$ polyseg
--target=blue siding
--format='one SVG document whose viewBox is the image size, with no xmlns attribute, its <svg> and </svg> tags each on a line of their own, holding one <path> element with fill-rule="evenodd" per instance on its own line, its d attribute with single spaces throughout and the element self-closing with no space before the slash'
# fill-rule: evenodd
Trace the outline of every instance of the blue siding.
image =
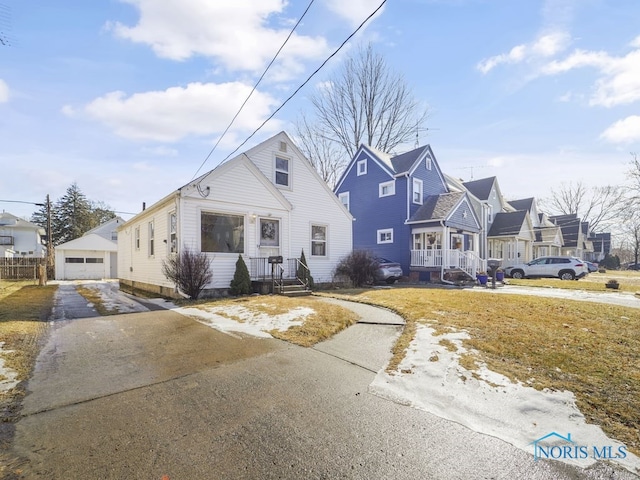
<svg viewBox="0 0 640 480">
<path fill-rule="evenodd" d="M 355 219 L 353 223 L 353 250 L 368 250 L 379 256 L 399 262 L 406 276 L 409 272 L 410 252 L 410 227 L 405 225 L 406 213 L 406 178 L 395 178 L 395 195 L 379 198 L 379 184 L 393 179 L 388 172 L 368 156 L 365 152 L 361 152 L 353 161 L 354 167 L 349 171 L 336 191 L 337 195 L 348 191 L 350 196 L 350 210 Z M 377 244 L 377 230 L 393 229 L 393 244 Z M 354 163 L 368 157 L 367 174 L 358 176 Z"/>
<path fill-rule="evenodd" d="M 473 215 L 473 210 L 469 204 L 465 200 L 457 207 L 452 216 L 446 221 L 447 225 L 456 228 L 462 229 L 473 232 L 479 232 L 479 228 Z M 467 217 L 464 219 L 464 212 L 467 211 Z"/>
<path fill-rule="evenodd" d="M 444 193 L 448 193 L 448 189 L 435 156 L 429 147 L 428 151 L 432 159 L 431 166 L 431 170 L 426 169 L 426 164 L 425 157 L 423 157 L 419 164 L 412 173 L 411 177 L 422 180 L 423 184 L 423 198 L 429 195 L 435 195 Z M 410 204 L 410 216 L 414 215 L 421 206 L 422 205 L 413 203 L 412 192 L 409 200 Z M 411 179 L 410 183 L 411 187 L 413 183 Z"/>
</svg>

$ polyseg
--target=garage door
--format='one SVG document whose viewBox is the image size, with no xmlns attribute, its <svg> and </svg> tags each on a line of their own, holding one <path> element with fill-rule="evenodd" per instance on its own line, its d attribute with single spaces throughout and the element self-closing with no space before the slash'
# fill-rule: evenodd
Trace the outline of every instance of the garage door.
<svg viewBox="0 0 640 480">
<path fill-rule="evenodd" d="M 104 259 L 100 257 L 69 256 L 65 258 L 65 264 L 64 279 L 99 279 L 106 278 L 105 271 Z"/>
</svg>

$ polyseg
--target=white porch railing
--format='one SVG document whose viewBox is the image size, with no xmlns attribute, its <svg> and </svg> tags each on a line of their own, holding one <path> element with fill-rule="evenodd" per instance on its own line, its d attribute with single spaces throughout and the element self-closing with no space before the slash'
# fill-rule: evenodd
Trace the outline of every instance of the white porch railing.
<svg viewBox="0 0 640 480">
<path fill-rule="evenodd" d="M 434 267 L 441 268 L 443 271 L 447 269 L 462 269 L 474 279 L 478 271 L 486 271 L 487 265 L 485 260 L 481 258 L 473 251 L 462 251 L 458 249 L 433 249 L 429 250 L 411 250 L 411 266 L 418 267 Z"/>
</svg>

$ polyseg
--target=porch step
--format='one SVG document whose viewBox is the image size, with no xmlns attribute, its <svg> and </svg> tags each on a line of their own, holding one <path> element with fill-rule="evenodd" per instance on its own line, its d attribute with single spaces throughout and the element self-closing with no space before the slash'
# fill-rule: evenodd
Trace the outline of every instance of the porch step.
<svg viewBox="0 0 640 480">
<path fill-rule="evenodd" d="M 288 285 L 284 284 L 281 294 L 290 297 L 307 296 L 312 294 L 312 291 L 308 289 L 303 285 L 297 284 L 292 284 Z"/>
</svg>

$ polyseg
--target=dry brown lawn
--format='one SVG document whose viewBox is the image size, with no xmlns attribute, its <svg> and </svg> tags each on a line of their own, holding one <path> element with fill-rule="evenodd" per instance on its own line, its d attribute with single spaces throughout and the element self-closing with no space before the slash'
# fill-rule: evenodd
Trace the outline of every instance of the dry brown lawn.
<svg viewBox="0 0 640 480">
<path fill-rule="evenodd" d="M 2 281 L 0 285 L 0 342 L 4 342 L 3 349 L 6 352 L 2 354 L 6 367 L 18 373 L 18 380 L 25 380 L 33 368 L 38 352 L 37 344 L 40 336 L 46 328 L 46 321 L 49 316 L 53 306 L 53 297 L 57 286 L 52 285 L 46 286 L 33 285 L 33 282 L 8 282 Z M 6 393 L 0 393 L 0 400 L 12 395 L 17 392 L 11 391 Z"/>
<path fill-rule="evenodd" d="M 454 329 L 467 331 L 471 338 L 465 341 L 465 347 L 476 350 L 479 359 L 492 370 L 503 374 L 514 381 L 525 382 L 538 389 L 569 390 L 575 394 L 578 407 L 589 422 L 600 425 L 607 434 L 624 443 L 637 455 L 640 450 L 640 309 L 522 295 L 507 295 L 491 298 L 462 290 L 398 288 L 389 290 L 356 290 L 333 296 L 388 307 L 406 318 L 407 324 L 395 347 L 390 371 L 396 370 L 414 336 L 417 324 L 427 324 L 441 333 Z M 465 363 L 472 366 L 475 360 L 466 358 Z"/>
<path fill-rule="evenodd" d="M 291 298 L 279 295 L 265 295 L 263 296 L 251 296 L 232 299 L 216 300 L 180 301 L 181 306 L 199 308 L 205 310 L 210 306 L 243 306 L 252 312 L 273 315 L 285 314 L 298 307 L 306 307 L 312 309 L 316 312 L 307 316 L 303 324 L 298 326 L 293 326 L 285 331 L 274 330 L 268 331 L 272 336 L 301 346 L 308 347 L 327 339 L 356 322 L 359 318 L 351 311 L 336 305 L 330 304 L 312 296 Z M 239 322 L 244 321 L 234 315 L 221 312 L 215 312 L 218 314 Z"/>
</svg>

